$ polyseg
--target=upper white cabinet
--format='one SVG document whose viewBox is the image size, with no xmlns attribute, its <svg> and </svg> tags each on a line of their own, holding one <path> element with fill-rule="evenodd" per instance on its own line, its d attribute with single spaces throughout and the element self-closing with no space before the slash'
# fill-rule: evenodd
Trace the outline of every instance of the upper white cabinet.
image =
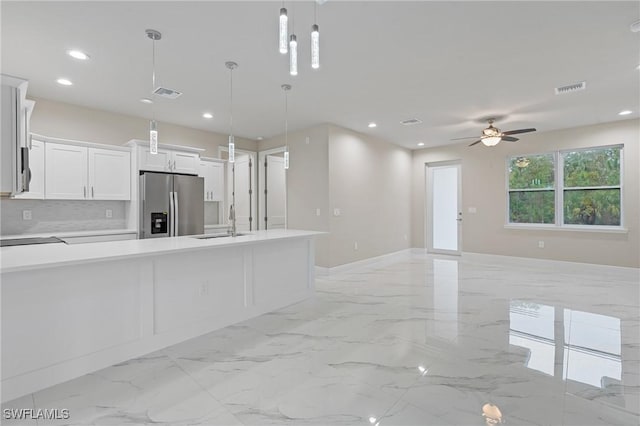
<svg viewBox="0 0 640 426">
<path fill-rule="evenodd" d="M 32 139 L 29 155 L 29 166 L 31 177 L 29 191 L 21 193 L 15 196 L 16 199 L 44 199 L 45 195 L 45 143 L 36 139 Z"/>
<path fill-rule="evenodd" d="M 45 193 L 45 199 L 64 199 L 83 200 L 87 199 L 104 200 L 130 200 L 131 180 L 130 152 L 119 149 L 115 150 L 58 143 L 47 142 L 45 149 L 45 178 L 46 182 Z"/>
<path fill-rule="evenodd" d="M 198 175 L 199 153 L 195 152 L 182 151 L 163 148 L 159 148 L 157 154 L 151 154 L 148 146 L 138 146 L 138 170 L 178 173 Z"/>
<path fill-rule="evenodd" d="M 131 188 L 131 175 L 130 152 L 95 148 L 88 148 L 88 180 L 91 193 L 91 199 L 110 200 L 129 200 Z"/>
<path fill-rule="evenodd" d="M 200 171 L 199 176 L 204 177 L 204 201 L 224 201 L 224 166 L 225 164 L 223 160 L 211 159 L 202 159 L 200 162 Z"/>
</svg>

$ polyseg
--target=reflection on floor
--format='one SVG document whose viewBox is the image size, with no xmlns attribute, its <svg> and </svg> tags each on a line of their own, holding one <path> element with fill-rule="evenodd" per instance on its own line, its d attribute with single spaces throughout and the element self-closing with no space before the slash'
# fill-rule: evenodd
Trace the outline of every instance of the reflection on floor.
<svg viewBox="0 0 640 426">
<path fill-rule="evenodd" d="M 415 254 L 405 260 L 318 279 L 316 298 L 36 393 L 3 405 L 3 409 L 36 408 L 69 409 L 70 420 L 42 421 L 37 424 L 91 424 L 258 425 L 264 424 L 327 425 L 475 425 L 505 423 L 515 425 L 638 425 L 640 421 L 640 335 L 638 270 L 474 255 L 452 258 Z"/>
</svg>

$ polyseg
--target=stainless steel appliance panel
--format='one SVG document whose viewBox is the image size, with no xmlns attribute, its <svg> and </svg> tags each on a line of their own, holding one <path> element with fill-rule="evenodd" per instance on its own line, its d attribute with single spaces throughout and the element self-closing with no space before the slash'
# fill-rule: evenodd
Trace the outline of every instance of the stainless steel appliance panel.
<svg viewBox="0 0 640 426">
<path fill-rule="evenodd" d="M 176 226 L 175 233 L 176 236 L 204 234 L 204 179 L 201 177 L 181 175 L 175 175 L 173 187 L 175 208 L 175 222 Z"/>
<path fill-rule="evenodd" d="M 145 173 L 140 176 L 140 191 L 141 203 L 140 232 L 139 238 L 155 238 L 172 236 L 173 232 L 174 216 L 172 212 L 173 200 L 173 175 L 158 173 Z"/>
</svg>

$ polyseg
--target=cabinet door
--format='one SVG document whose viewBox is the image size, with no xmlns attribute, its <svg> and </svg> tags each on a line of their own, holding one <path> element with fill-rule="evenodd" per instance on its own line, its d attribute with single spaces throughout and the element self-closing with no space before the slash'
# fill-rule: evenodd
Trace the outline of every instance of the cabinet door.
<svg viewBox="0 0 640 426">
<path fill-rule="evenodd" d="M 88 198 L 87 177 L 88 170 L 87 163 L 87 148 L 78 146 L 53 143 L 45 143 L 45 179 L 46 183 L 45 190 L 45 198 L 50 199 L 83 199 Z"/>
<path fill-rule="evenodd" d="M 176 152 L 172 152 L 172 167 L 170 171 L 176 173 L 180 173 L 196 175 L 198 174 L 199 159 L 199 155 L 197 153 L 193 153 L 174 151 Z"/>
<path fill-rule="evenodd" d="M 45 143 L 41 141 L 32 140 L 31 148 L 29 152 L 29 167 L 31 172 L 30 191 L 16 195 L 15 198 L 20 199 L 44 199 L 45 195 Z"/>
<path fill-rule="evenodd" d="M 88 197 L 92 199 L 105 200 L 130 200 L 131 171 L 130 158 L 130 153 L 125 151 L 92 148 L 88 149 L 89 181 Z"/>
<path fill-rule="evenodd" d="M 211 175 L 210 180 L 211 201 L 224 201 L 224 163 L 212 162 L 210 172 Z"/>
<path fill-rule="evenodd" d="M 199 162 L 199 171 L 198 176 L 203 177 L 204 179 L 204 201 L 210 201 L 211 196 L 210 181 L 210 162 L 204 161 Z"/>
<path fill-rule="evenodd" d="M 149 147 L 139 147 L 138 156 L 138 170 L 166 172 L 171 171 L 169 167 L 172 160 L 170 151 L 159 149 L 157 154 L 151 154 Z"/>
</svg>

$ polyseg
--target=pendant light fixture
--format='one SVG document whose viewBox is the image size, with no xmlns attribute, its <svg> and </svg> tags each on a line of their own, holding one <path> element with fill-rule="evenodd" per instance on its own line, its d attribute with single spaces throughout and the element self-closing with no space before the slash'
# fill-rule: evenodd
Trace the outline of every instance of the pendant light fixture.
<svg viewBox="0 0 640 426">
<path fill-rule="evenodd" d="M 281 54 L 286 54 L 288 51 L 288 21 L 287 10 L 284 6 L 284 0 L 280 10 L 279 25 L 279 50 Z"/>
<path fill-rule="evenodd" d="M 151 101 L 152 115 L 152 120 L 150 121 L 149 136 L 149 141 L 150 153 L 154 155 L 158 153 L 158 137 L 157 124 L 155 120 L 155 113 L 154 106 L 155 102 Z M 161 33 L 155 30 L 151 29 L 146 29 L 146 36 L 152 40 L 152 96 L 155 100 L 155 90 L 156 86 L 155 81 L 155 42 L 161 39 Z"/>
<path fill-rule="evenodd" d="M 235 147 L 233 131 L 233 72 L 239 65 L 235 62 L 229 61 L 224 64 L 230 71 L 230 132 L 228 142 L 228 159 L 229 163 L 235 163 Z"/>
<path fill-rule="evenodd" d="M 317 24 L 317 2 L 314 2 L 314 24 L 312 25 L 311 38 L 311 65 L 313 69 L 318 69 L 320 65 L 319 57 L 320 53 L 319 51 L 320 47 L 319 42 L 319 27 Z"/>
<path fill-rule="evenodd" d="M 290 75 L 295 76 L 298 74 L 297 47 L 297 38 L 295 34 L 291 34 L 289 43 L 290 63 Z"/>
<path fill-rule="evenodd" d="M 284 163 L 284 169 L 287 170 L 289 169 L 289 161 L 288 138 L 288 92 L 291 90 L 292 86 L 288 84 L 284 84 L 280 86 L 283 90 L 285 95 L 285 140 Z"/>
</svg>

